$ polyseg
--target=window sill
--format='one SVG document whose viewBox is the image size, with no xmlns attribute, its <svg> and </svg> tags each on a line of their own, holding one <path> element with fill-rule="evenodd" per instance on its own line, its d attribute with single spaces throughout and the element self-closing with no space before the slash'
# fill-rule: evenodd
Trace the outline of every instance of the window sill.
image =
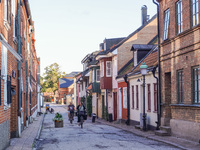
<svg viewBox="0 0 200 150">
<path fill-rule="evenodd" d="M 131 109 L 135 110 L 134 109 L 133 106 Z"/>
<path fill-rule="evenodd" d="M 172 104 L 169 106 L 182 107 L 196 107 L 200 108 L 200 104 L 192 104 L 190 105 L 186 104 L 188 105 L 180 104 Z"/>
<path fill-rule="evenodd" d="M 157 113 L 157 111 L 153 111 L 153 113 Z"/>
<path fill-rule="evenodd" d="M 139 110 L 139 108 L 136 108 L 136 110 Z"/>
<path fill-rule="evenodd" d="M 147 112 L 151 112 L 151 110 L 147 110 Z"/>
</svg>

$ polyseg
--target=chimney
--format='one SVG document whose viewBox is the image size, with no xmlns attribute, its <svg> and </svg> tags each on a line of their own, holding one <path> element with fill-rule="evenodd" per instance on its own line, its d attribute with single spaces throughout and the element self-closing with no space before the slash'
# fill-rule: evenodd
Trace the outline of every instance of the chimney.
<svg viewBox="0 0 200 150">
<path fill-rule="evenodd" d="M 147 14 L 147 6 L 145 5 L 143 5 L 141 9 L 141 15 L 142 25 L 146 24 L 149 18 L 149 16 Z"/>
</svg>

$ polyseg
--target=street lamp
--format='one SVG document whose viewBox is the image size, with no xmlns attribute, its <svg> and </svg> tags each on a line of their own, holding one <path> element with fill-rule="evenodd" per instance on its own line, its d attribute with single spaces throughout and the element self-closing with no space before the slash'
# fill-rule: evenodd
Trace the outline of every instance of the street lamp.
<svg viewBox="0 0 200 150">
<path fill-rule="evenodd" d="M 140 66 L 140 70 L 143 77 L 143 131 L 144 131 L 148 130 L 146 128 L 146 121 L 145 106 L 145 76 L 147 73 L 147 69 L 148 67 L 145 62 Z"/>
</svg>

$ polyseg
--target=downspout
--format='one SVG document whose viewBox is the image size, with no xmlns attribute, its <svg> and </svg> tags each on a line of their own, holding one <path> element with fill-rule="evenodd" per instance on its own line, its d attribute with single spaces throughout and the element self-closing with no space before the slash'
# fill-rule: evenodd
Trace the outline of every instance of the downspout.
<svg viewBox="0 0 200 150">
<path fill-rule="evenodd" d="M 18 61 L 18 105 L 19 103 L 18 108 L 18 129 L 19 137 L 21 137 L 21 108 L 22 102 L 21 87 L 21 63 L 22 62 Z M 17 31 L 18 47 L 18 54 L 21 55 L 21 37 L 20 32 L 21 34 L 20 30 L 21 20 L 21 0 L 18 0 L 18 15 L 17 13 L 18 17 L 17 15 L 18 19 Z"/>
<path fill-rule="evenodd" d="M 156 130 L 159 130 L 160 126 L 159 122 L 160 124 L 160 115 L 161 117 L 160 111 L 158 111 L 159 110 L 158 97 L 159 99 L 158 94 L 157 92 L 157 109 L 158 113 L 157 111 L 157 121 L 155 122 L 157 125 Z M 159 87 L 158 89 L 158 77 L 155 76 L 156 69 L 158 66 L 157 64 L 153 69 L 152 71 L 154 79 L 155 77 L 156 79 L 157 86 L 157 90 L 158 92 Z"/>
<path fill-rule="evenodd" d="M 158 40 L 158 100 L 157 98 L 158 102 L 158 114 L 160 114 L 158 122 L 158 126 L 162 125 L 161 124 L 161 74 L 160 59 L 160 30 L 159 15 L 160 17 L 159 10 L 159 4 L 153 0 L 153 2 L 157 7 L 157 24 L 158 28 L 157 26 Z"/>
<path fill-rule="evenodd" d="M 21 28 L 20 29 L 21 24 L 20 26 L 21 22 L 21 17 L 20 19 L 21 15 L 21 0 L 18 0 L 18 28 L 17 32 L 18 40 L 18 54 L 21 55 L 21 39 L 20 30 Z M 19 105 L 18 112 L 18 116 L 20 116 L 21 110 L 21 103 L 22 105 L 21 98 L 22 98 L 21 95 L 21 63 L 22 62 L 18 61 L 18 97 Z"/>
<path fill-rule="evenodd" d="M 26 43 L 27 47 L 26 52 L 26 125 L 28 128 L 28 32 L 29 32 L 28 28 L 28 24 L 31 17 L 29 16 L 28 20 L 27 18 L 27 22 L 26 26 L 27 24 L 26 29 Z"/>
<path fill-rule="evenodd" d="M 127 119 L 126 124 L 129 125 L 130 125 L 130 102 L 129 93 L 130 93 L 129 90 L 130 92 L 129 83 L 127 79 L 128 78 L 127 75 L 127 73 L 124 77 L 124 81 L 126 82 L 127 86 Z"/>
</svg>

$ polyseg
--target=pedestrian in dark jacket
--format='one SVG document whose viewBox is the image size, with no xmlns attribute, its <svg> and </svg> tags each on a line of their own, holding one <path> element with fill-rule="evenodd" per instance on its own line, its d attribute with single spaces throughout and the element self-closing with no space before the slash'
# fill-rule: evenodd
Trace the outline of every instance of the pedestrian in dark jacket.
<svg viewBox="0 0 200 150">
<path fill-rule="evenodd" d="M 81 103 L 77 106 L 78 120 L 79 126 L 80 124 L 80 117 L 83 116 L 84 117 L 86 109 L 82 102 L 79 102 Z"/>
</svg>

